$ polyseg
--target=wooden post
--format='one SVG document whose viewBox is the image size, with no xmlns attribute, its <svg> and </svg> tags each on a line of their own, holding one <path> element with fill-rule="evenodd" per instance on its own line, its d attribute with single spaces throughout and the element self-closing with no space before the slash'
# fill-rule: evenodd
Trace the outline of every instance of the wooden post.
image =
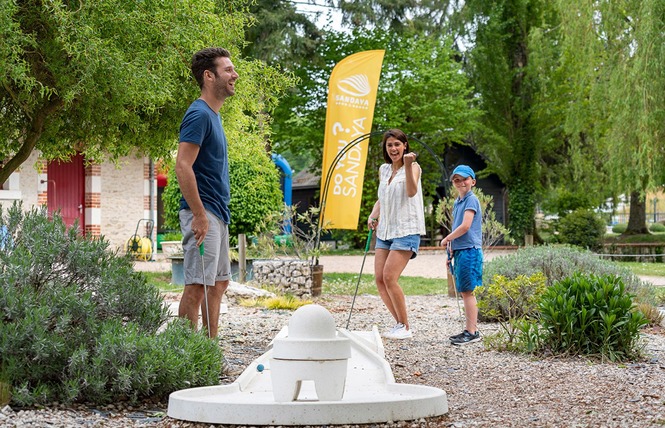
<svg viewBox="0 0 665 428">
<path fill-rule="evenodd" d="M 449 269 L 446 269 L 447 273 L 448 293 L 448 297 L 456 297 L 456 293 L 454 279 L 452 274 L 451 274 Z"/>
<path fill-rule="evenodd" d="M 245 234 L 238 234 L 238 256 L 239 278 L 239 283 L 246 283 L 246 241 Z"/>
</svg>

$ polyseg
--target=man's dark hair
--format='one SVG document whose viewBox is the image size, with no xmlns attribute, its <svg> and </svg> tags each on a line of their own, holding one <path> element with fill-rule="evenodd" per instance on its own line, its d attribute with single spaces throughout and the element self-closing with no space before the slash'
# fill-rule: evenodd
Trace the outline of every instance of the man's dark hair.
<svg viewBox="0 0 665 428">
<path fill-rule="evenodd" d="M 392 137 L 404 143 L 405 145 L 405 149 L 404 154 L 410 153 L 410 148 L 407 136 L 404 132 L 398 129 L 390 129 L 383 134 L 382 143 L 382 150 L 384 159 L 386 163 L 392 163 L 392 160 L 389 155 L 386 148 L 386 143 L 388 138 Z"/>
<path fill-rule="evenodd" d="M 230 58 L 230 54 L 229 51 L 223 48 L 215 47 L 205 48 L 197 52 L 193 56 L 191 66 L 191 70 L 200 88 L 203 89 L 203 73 L 207 70 L 212 72 L 217 76 L 215 66 L 216 68 L 215 60 L 220 57 L 225 57 Z"/>
</svg>

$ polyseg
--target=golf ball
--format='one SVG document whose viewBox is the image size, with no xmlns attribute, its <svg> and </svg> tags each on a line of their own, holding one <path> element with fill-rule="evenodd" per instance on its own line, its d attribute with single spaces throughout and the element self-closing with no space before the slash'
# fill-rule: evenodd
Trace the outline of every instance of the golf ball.
<svg viewBox="0 0 665 428">
<path fill-rule="evenodd" d="M 257 367 L 257 371 L 262 372 L 264 369 L 265 368 L 263 364 L 258 364 Z"/>
</svg>

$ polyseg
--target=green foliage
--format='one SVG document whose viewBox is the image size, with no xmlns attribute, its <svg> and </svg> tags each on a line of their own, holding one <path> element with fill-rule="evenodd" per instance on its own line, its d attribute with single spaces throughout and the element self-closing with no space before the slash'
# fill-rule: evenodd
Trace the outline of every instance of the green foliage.
<svg viewBox="0 0 665 428">
<path fill-rule="evenodd" d="M 484 253 L 489 252 L 493 246 L 497 244 L 503 238 L 507 239 L 510 232 L 503 224 L 496 220 L 496 214 L 493 208 L 494 201 L 492 196 L 484 194 L 479 188 L 473 190 L 480 203 L 482 215 L 482 244 Z M 448 196 L 441 200 L 435 211 L 435 217 L 438 224 L 443 227 L 447 234 L 452 232 L 452 228 L 453 220 L 452 215 L 454 202 L 457 197 L 456 193 L 449 189 Z"/>
<path fill-rule="evenodd" d="M 476 296 L 478 300 L 479 317 L 484 321 L 495 322 L 505 322 L 513 319 L 524 318 L 533 318 L 537 316 L 537 305 L 541 296 L 546 288 L 546 277 L 539 272 L 530 276 L 520 275 L 513 279 L 509 279 L 504 276 L 496 275 L 490 283 L 476 289 Z"/>
<path fill-rule="evenodd" d="M 322 144 L 326 113 L 327 81 L 334 66 L 347 56 L 360 51 L 375 49 L 386 49 L 373 121 L 372 131 L 381 131 L 396 127 L 428 144 L 438 156 L 442 157 L 446 147 L 455 142 L 463 142 L 475 127 L 478 113 L 473 107 L 470 87 L 458 61 L 451 40 L 435 35 L 403 36 L 377 28 L 369 32 L 365 29 L 351 33 L 327 33 L 320 45 L 318 60 L 305 61 L 293 72 L 301 81 L 283 100 L 275 112 L 273 149 L 286 157 L 295 169 L 300 165 L 314 173 L 319 173 L 322 162 Z M 378 184 L 378 167 L 383 163 L 379 137 L 370 140 L 364 178 L 362 207 L 357 230 L 342 232 L 344 238 L 361 248 L 367 236 L 366 219 L 375 201 Z M 412 148 L 420 153 L 418 161 L 423 170 L 422 185 L 426 201 L 431 199 L 441 181 L 441 173 L 434 160 L 415 140 Z"/>
<path fill-rule="evenodd" d="M 143 275 L 134 271 L 131 260 L 109 250 L 109 244 L 103 239 L 88 239 L 79 235 L 75 227 L 68 229 L 57 213 L 49 220 L 45 209 L 23 212 L 21 204 L 14 204 L 9 210 L 0 212 L 0 225 L 6 225 L 12 237 L 0 252 L 0 306 L 4 315 L 0 319 L 0 373 L 12 386 L 12 401 L 21 406 L 45 404 L 56 401 L 67 403 L 82 401 L 99 404 L 125 400 L 135 401 L 147 397 L 162 396 L 186 386 L 203 386 L 217 381 L 221 364 L 221 352 L 215 343 L 181 325 L 171 324 L 162 333 L 157 331 L 169 317 L 158 290 L 147 282 Z"/>
<path fill-rule="evenodd" d="M 590 251 L 566 245 L 550 245 L 548 246 L 533 246 L 521 248 L 515 253 L 495 258 L 483 265 L 483 282 L 488 284 L 495 275 L 501 275 L 511 279 L 521 275 L 530 276 L 539 272 L 543 273 L 546 277 L 548 286 L 569 277 L 578 272 L 583 272 L 600 276 L 610 275 L 620 277 L 630 293 L 635 294 L 638 302 L 654 303 L 654 287 L 650 284 L 642 281 L 628 269 L 616 263 L 602 259 Z"/>
<path fill-rule="evenodd" d="M 621 234 L 625 232 L 627 228 L 627 224 L 625 223 L 618 223 L 612 227 L 612 232 L 614 233 Z"/>
<path fill-rule="evenodd" d="M 175 171 L 175 160 L 172 156 L 167 164 L 167 184 L 162 193 L 163 211 L 163 217 L 164 221 L 163 226 L 167 229 L 176 230 L 180 230 L 179 213 L 180 200 L 182 196 Z"/>
<path fill-rule="evenodd" d="M 560 217 L 564 217 L 568 214 L 579 209 L 592 209 L 600 203 L 593 198 L 599 195 L 590 193 L 587 188 L 577 187 L 573 189 L 566 187 L 558 187 L 550 192 L 541 204 L 543 210 L 550 213 L 555 213 Z"/>
<path fill-rule="evenodd" d="M 649 227 L 649 231 L 655 233 L 660 233 L 665 232 L 665 224 L 659 223 L 652 223 Z"/>
<path fill-rule="evenodd" d="M 536 349 L 538 341 L 534 341 L 530 334 L 525 336 L 521 334 L 525 328 L 529 333 L 538 317 L 538 304 L 542 295 L 546 291 L 545 278 L 541 272 L 528 277 L 521 275 L 512 280 L 500 275 L 494 277 L 492 282 L 482 287 L 476 288 L 476 296 L 478 300 L 479 321 L 499 322 L 501 329 L 498 335 L 490 340 L 490 346 L 497 349 L 515 350 L 522 349 Z M 528 343 L 519 343 L 526 338 Z"/>
<path fill-rule="evenodd" d="M 578 209 L 562 218 L 559 223 L 559 238 L 562 243 L 573 245 L 593 250 L 597 250 L 602 248 L 606 227 L 604 221 L 596 214 L 592 211 L 585 209 Z"/>
<path fill-rule="evenodd" d="M 320 209 L 316 207 L 310 207 L 303 213 L 297 213 L 297 206 L 289 206 L 283 205 L 282 211 L 268 214 L 257 229 L 262 231 L 258 236 L 256 244 L 253 244 L 253 250 L 260 258 L 272 258 L 284 256 L 288 257 L 293 256 L 302 260 L 310 260 L 311 264 L 316 264 L 321 253 L 321 247 L 316 246 L 318 236 L 327 232 L 327 225 L 319 226 L 319 217 Z M 284 237 L 284 227 L 287 223 L 291 225 L 291 234 Z M 280 240 L 281 235 L 284 239 Z"/>
<path fill-rule="evenodd" d="M 225 104 L 222 113 L 228 133 L 247 133 L 264 141 L 270 133 L 268 113 L 273 109 L 281 92 L 293 83 L 289 77 L 259 61 L 246 61 L 237 55 L 244 44 L 244 30 L 250 18 L 246 12 L 245 1 L 235 0 L 228 1 L 202 0 L 185 4 L 180 2 L 151 2 L 138 4 L 121 0 L 98 0 L 93 3 L 47 2 L 3 2 L 0 8 L 0 103 L 0 159 L 6 160 L 0 167 L 0 182 L 4 182 L 12 171 L 19 167 L 36 148 L 47 159 L 67 159 L 78 150 L 90 161 L 115 160 L 134 153 L 147 154 L 154 158 L 168 158 L 177 143 L 177 127 L 188 104 L 200 94 L 189 69 L 192 53 L 206 46 L 224 46 L 234 54 L 234 63 L 241 77 L 238 81 L 236 95 Z"/>
<path fill-rule="evenodd" d="M 614 361 L 628 360 L 638 355 L 639 331 L 647 322 L 641 312 L 633 310 L 632 296 L 625 292 L 624 282 L 617 276 L 607 276 L 585 275 L 577 273 L 570 277 L 557 282 L 546 291 L 540 302 L 541 324 L 545 332 L 544 345 L 555 354 L 591 355 Z"/>
</svg>

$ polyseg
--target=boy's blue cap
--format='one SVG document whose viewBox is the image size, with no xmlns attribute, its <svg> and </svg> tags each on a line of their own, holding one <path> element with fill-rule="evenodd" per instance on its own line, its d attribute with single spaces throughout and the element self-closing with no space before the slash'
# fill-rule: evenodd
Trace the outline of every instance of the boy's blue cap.
<svg viewBox="0 0 665 428">
<path fill-rule="evenodd" d="M 453 176 L 457 174 L 465 178 L 470 176 L 471 177 L 475 180 L 475 174 L 473 170 L 467 165 L 458 165 L 453 171 L 450 177 L 452 179 Z"/>
</svg>

